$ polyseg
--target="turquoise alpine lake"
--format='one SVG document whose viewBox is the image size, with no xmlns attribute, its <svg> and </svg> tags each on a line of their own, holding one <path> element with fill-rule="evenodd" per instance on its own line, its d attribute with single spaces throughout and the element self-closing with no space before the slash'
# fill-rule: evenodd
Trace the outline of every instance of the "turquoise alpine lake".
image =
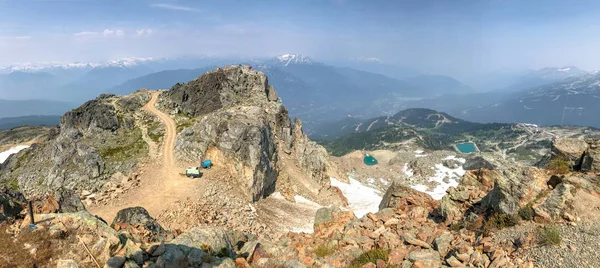
<svg viewBox="0 0 600 268">
<path fill-rule="evenodd" d="M 460 152 L 465 153 L 473 153 L 477 151 L 475 144 L 471 143 L 459 143 L 461 144 L 456 144 L 456 147 Z"/>
</svg>

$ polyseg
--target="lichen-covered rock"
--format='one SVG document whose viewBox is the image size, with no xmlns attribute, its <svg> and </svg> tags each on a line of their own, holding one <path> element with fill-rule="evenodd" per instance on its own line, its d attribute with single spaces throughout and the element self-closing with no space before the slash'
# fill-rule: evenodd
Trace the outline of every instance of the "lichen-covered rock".
<svg viewBox="0 0 600 268">
<path fill-rule="evenodd" d="M 463 165 L 463 169 L 465 170 L 469 170 L 486 169 L 491 170 L 495 169 L 495 166 L 491 163 L 482 157 L 480 156 L 476 156 L 474 157 L 468 157 Z"/>
<path fill-rule="evenodd" d="M 79 196 L 75 191 L 69 189 L 65 189 L 58 192 L 57 196 L 57 200 L 59 207 L 59 211 L 62 213 L 75 213 L 81 211 L 85 211 L 86 209 Z"/>
<path fill-rule="evenodd" d="M 571 162 L 571 166 L 580 165 L 581 158 L 586 150 L 588 149 L 588 145 L 585 140 L 569 138 L 561 138 L 556 140 L 552 143 L 552 147 L 551 151 L 554 158 L 561 158 Z"/>
<path fill-rule="evenodd" d="M 104 94 L 93 100 L 87 102 L 78 108 L 66 113 L 65 115 L 61 117 L 61 126 L 68 128 L 75 128 L 85 130 L 92 128 L 99 128 L 99 129 L 115 131 L 120 127 L 119 120 L 117 116 L 115 106 L 105 101 L 115 95 L 108 95 Z"/>
<path fill-rule="evenodd" d="M 558 218 L 562 217 L 569 199 L 570 200 L 574 197 L 572 191 L 576 190 L 573 185 L 566 183 L 561 183 L 556 186 L 545 200 L 539 205 L 534 207 L 535 213 L 540 216 L 549 220 Z"/>
<path fill-rule="evenodd" d="M 335 232 L 336 231 L 342 231 L 347 223 L 353 220 L 356 220 L 356 217 L 353 212 L 349 211 L 343 211 L 338 207 L 333 206 L 329 207 L 320 208 L 316 213 L 314 223 L 314 233 L 327 236 L 327 235 Z"/>
<path fill-rule="evenodd" d="M 84 190 L 94 193 L 100 191 L 113 174 L 120 172 L 124 174 L 130 173 L 141 158 L 147 156 L 148 146 L 141 138 L 143 133 L 136 125 L 136 115 L 139 111 L 134 108 L 140 106 L 144 100 L 149 99 L 149 93 L 145 91 L 140 91 L 126 97 L 120 97 L 112 95 L 103 95 L 67 113 L 62 117 L 58 133 L 49 136 L 48 140 L 23 151 L 9 159 L 8 163 L 4 163 L 8 168 L 2 168 L 0 175 L 0 181 L 16 181 L 21 191 L 28 197 L 38 197 L 49 193 L 54 194 L 59 189 L 69 189 Z"/>
<path fill-rule="evenodd" d="M 499 213 L 512 215 L 516 213 L 519 208 L 533 201 L 540 192 L 547 188 L 547 179 L 544 173 L 535 168 L 520 168 L 514 167 L 503 170 L 500 176 L 496 177 L 494 187 L 481 201 L 482 208 L 492 209 Z"/>
<path fill-rule="evenodd" d="M 579 170 L 584 171 L 600 171 L 600 140 L 590 140 L 586 142 L 588 143 L 589 147 L 586 151 L 582 157 L 580 167 L 579 165 Z"/>
<path fill-rule="evenodd" d="M 405 206 L 409 204 L 426 208 L 433 207 L 437 207 L 437 203 L 429 195 L 417 191 L 401 184 L 396 182 L 393 182 L 388 189 L 384 195 L 380 203 L 379 208 L 381 210 L 385 208 L 395 208 L 399 206 Z"/>
<path fill-rule="evenodd" d="M 216 227 L 195 227 L 182 234 L 169 243 L 190 248 L 197 248 L 223 254 L 227 256 L 233 256 L 234 254 L 232 244 L 227 234 L 227 231 Z"/>
<path fill-rule="evenodd" d="M 133 227 L 138 226 L 151 233 L 151 240 L 156 241 L 161 240 L 161 237 L 167 233 L 163 228 L 148 212 L 145 208 L 141 207 L 134 207 L 132 208 L 127 208 L 119 211 L 116 216 L 113 220 L 111 226 L 115 227 L 119 224 L 119 228 L 127 229 L 129 226 Z"/>
</svg>

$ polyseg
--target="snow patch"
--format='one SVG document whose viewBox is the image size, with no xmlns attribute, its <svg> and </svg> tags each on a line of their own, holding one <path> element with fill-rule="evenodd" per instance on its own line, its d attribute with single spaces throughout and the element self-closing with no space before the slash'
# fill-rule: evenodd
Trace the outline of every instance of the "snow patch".
<svg viewBox="0 0 600 268">
<path fill-rule="evenodd" d="M 382 199 L 381 193 L 378 190 L 365 186 L 358 181 L 351 178 L 349 180 L 349 184 L 341 182 L 334 178 L 330 178 L 331 185 L 339 188 L 347 199 L 349 204 L 347 208 L 353 211 L 356 217 L 360 218 L 370 212 L 374 213 L 379 210 L 379 205 Z"/>
<path fill-rule="evenodd" d="M 409 177 L 414 175 L 413 171 L 410 169 L 409 168 L 407 163 L 406 163 L 403 168 L 402 170 L 405 175 L 409 176 Z"/>
<path fill-rule="evenodd" d="M 313 228 L 307 228 L 309 227 L 303 228 L 299 227 L 295 227 L 290 230 L 290 232 L 295 233 L 302 233 L 311 234 L 315 231 L 314 230 Z"/>
<path fill-rule="evenodd" d="M 428 186 L 420 184 L 411 186 L 415 190 L 426 193 L 436 200 L 440 200 L 446 195 L 446 191 L 451 187 L 458 187 L 458 180 L 466 173 L 464 169 L 460 167 L 453 169 L 446 167 L 442 164 L 436 164 L 435 166 L 436 172 L 434 176 L 429 178 L 428 182 L 434 182 L 438 185 L 431 189 Z M 464 163 L 465 159 L 457 158 L 454 156 L 450 156 L 445 159 L 455 159 L 463 163 Z"/>
<path fill-rule="evenodd" d="M 456 161 L 463 163 L 463 165 L 466 161 L 466 159 L 462 158 L 458 158 L 454 155 L 450 155 L 446 157 L 442 160 L 458 160 Z"/>
<path fill-rule="evenodd" d="M 295 195 L 294 198 L 294 199 L 296 203 L 306 205 L 317 208 L 321 208 L 322 206 L 319 204 L 308 199 L 304 197 L 299 195 Z"/>
<path fill-rule="evenodd" d="M 25 149 L 31 147 L 29 146 L 24 145 L 20 145 L 3 152 L 0 152 L 0 164 L 2 164 L 7 160 L 10 155 L 15 154 Z"/>
<path fill-rule="evenodd" d="M 389 182 L 386 180 L 382 178 L 379 179 L 381 183 L 387 186 L 388 184 L 389 186 Z"/>
</svg>

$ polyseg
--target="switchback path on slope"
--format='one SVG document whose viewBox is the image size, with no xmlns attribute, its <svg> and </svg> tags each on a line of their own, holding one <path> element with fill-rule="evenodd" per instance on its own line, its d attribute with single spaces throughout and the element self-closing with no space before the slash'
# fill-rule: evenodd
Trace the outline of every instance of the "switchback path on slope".
<svg viewBox="0 0 600 268">
<path fill-rule="evenodd" d="M 158 117 L 165 126 L 165 133 L 162 146 L 162 157 L 155 155 L 151 155 L 149 161 L 141 166 L 139 170 L 141 180 L 139 188 L 135 188 L 113 200 L 108 205 L 94 206 L 87 209 L 93 214 L 97 215 L 110 223 L 119 211 L 125 208 L 140 206 L 145 208 L 149 212 L 151 216 L 155 217 L 168 208 L 173 202 L 185 200 L 189 197 L 196 197 L 201 196 L 202 191 L 205 187 L 206 179 L 204 175 L 201 179 L 191 179 L 179 174 L 186 167 L 177 165 L 174 160 L 174 146 L 177 133 L 175 122 L 166 114 L 162 112 L 155 107 L 155 106 L 162 91 L 152 92 L 152 99 L 142 108 Z"/>
</svg>

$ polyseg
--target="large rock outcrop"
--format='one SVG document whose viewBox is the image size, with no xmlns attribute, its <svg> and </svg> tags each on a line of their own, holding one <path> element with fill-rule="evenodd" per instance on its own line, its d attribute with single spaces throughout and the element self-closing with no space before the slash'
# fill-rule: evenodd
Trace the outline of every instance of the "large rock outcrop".
<svg viewBox="0 0 600 268">
<path fill-rule="evenodd" d="M 141 138 L 142 132 L 136 125 L 136 113 L 150 98 L 150 94 L 146 91 L 139 91 L 129 96 L 123 97 L 112 95 L 102 95 L 67 113 L 62 117 L 58 133 L 52 134 L 48 141 L 24 150 L 10 158 L 3 166 L 0 175 L 0 182 L 10 182 L 28 196 L 41 196 L 47 193 L 59 196 L 63 189 L 96 192 L 100 191 L 108 180 L 117 172 L 128 174 L 133 170 L 140 158 L 147 156 L 147 145 Z"/>
<path fill-rule="evenodd" d="M 562 138 L 553 141 L 551 152 L 540 160 L 536 165 L 537 166 L 543 168 L 547 168 L 550 162 L 556 159 L 567 161 L 572 171 L 600 171 L 600 140 L 591 139 L 587 140 L 570 138 Z"/>
<path fill-rule="evenodd" d="M 536 168 L 526 168 L 512 167 L 504 170 L 497 176 L 495 176 L 494 188 L 481 200 L 481 204 L 484 208 L 491 209 L 498 213 L 507 214 L 511 215 L 517 213 L 518 209 L 535 200 L 539 193 L 547 188 L 547 176 L 543 171 Z"/>
<path fill-rule="evenodd" d="M 178 134 L 175 146 L 176 157 L 185 161 L 196 162 L 209 157 L 215 164 L 226 167 L 238 181 L 248 189 L 248 199 L 255 201 L 278 190 L 284 193 L 301 193 L 314 200 L 334 199 L 335 203 L 341 203 L 341 199 L 330 192 L 329 177 L 337 177 L 334 168 L 329 162 L 327 153 L 324 148 L 309 140 L 303 132 L 301 123 L 298 119 L 292 124 L 287 110 L 276 96 L 275 90 L 268 83 L 267 77 L 263 73 L 257 72 L 246 66 L 235 66 L 209 72 L 197 79 L 185 84 L 178 84 L 162 96 L 160 104 L 166 109 L 198 119 L 193 125 L 184 129 Z"/>
<path fill-rule="evenodd" d="M 583 140 L 579 139 L 567 138 L 556 139 L 552 144 L 551 153 L 554 155 L 552 156 L 564 159 L 570 162 L 572 166 L 579 165 L 583 154 L 588 148 L 588 144 Z"/>
</svg>

